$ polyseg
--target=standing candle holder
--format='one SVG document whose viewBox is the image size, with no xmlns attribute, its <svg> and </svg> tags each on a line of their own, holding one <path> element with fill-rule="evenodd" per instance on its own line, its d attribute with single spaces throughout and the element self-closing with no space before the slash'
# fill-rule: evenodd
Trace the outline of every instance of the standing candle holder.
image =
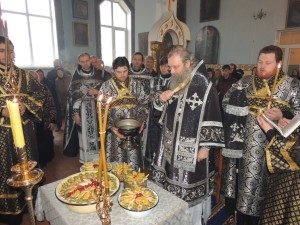
<svg viewBox="0 0 300 225">
<path fill-rule="evenodd" d="M 32 194 L 32 188 L 42 179 L 43 175 L 43 171 L 34 167 L 38 164 L 34 161 L 27 161 L 27 155 L 25 147 L 25 143 L 23 131 L 19 109 L 19 105 L 16 101 L 10 102 L 12 101 L 7 101 L 7 106 L 9 111 L 10 121 L 14 142 L 16 149 L 18 164 L 12 166 L 11 170 L 14 174 L 7 180 L 7 184 L 13 187 L 17 188 L 21 188 L 25 193 L 25 198 L 30 216 L 30 224 L 35 225 L 35 220 L 32 199 L 33 199 Z"/>
<path fill-rule="evenodd" d="M 21 188 L 25 193 L 25 199 L 27 203 L 28 210 L 30 217 L 30 224 L 32 225 L 36 225 L 35 220 L 33 206 L 33 202 L 32 189 L 36 184 L 40 182 L 44 174 L 44 172 L 40 169 L 34 167 L 38 164 L 34 161 L 28 161 L 27 159 L 25 147 L 21 148 L 16 148 L 18 155 L 19 163 L 15 165 L 11 168 L 11 170 L 14 174 L 7 180 L 7 184 L 13 187 L 17 188 Z"/>
<path fill-rule="evenodd" d="M 107 171 L 107 167 L 105 149 L 105 139 L 107 123 L 107 119 L 108 115 L 109 105 L 112 99 L 112 97 L 109 98 L 105 101 L 103 101 L 105 96 L 101 95 L 99 96 L 98 105 L 98 114 L 99 126 L 100 140 L 100 144 L 101 148 L 99 152 L 99 160 L 98 179 L 99 185 L 97 189 L 98 200 L 96 206 L 97 213 L 99 217 L 102 224 L 103 225 L 109 225 L 111 224 L 110 213 L 112 209 L 112 201 L 109 190 L 108 176 Z M 101 189 L 102 179 L 102 173 L 103 171 L 104 179 L 104 183 L 105 193 L 102 193 L 102 187 Z M 106 105 L 105 106 L 104 120 L 102 122 L 102 104 Z"/>
</svg>

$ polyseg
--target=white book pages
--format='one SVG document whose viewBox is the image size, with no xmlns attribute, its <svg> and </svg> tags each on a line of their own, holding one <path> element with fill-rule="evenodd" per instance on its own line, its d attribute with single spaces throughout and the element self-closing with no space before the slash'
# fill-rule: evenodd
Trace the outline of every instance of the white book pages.
<svg viewBox="0 0 300 225">
<path fill-rule="evenodd" d="M 290 123 L 283 128 L 280 128 L 275 122 L 270 119 L 264 114 L 262 114 L 262 115 L 265 120 L 266 121 L 278 131 L 282 136 L 286 138 L 287 137 L 300 125 L 300 115 L 298 115 L 294 116 Z"/>
</svg>

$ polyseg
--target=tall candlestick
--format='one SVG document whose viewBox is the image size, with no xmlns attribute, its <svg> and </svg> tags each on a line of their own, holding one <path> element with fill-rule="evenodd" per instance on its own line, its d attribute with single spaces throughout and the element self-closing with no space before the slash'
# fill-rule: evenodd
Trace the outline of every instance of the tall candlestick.
<svg viewBox="0 0 300 225">
<path fill-rule="evenodd" d="M 103 132 L 102 119 L 102 100 L 103 96 L 102 93 L 99 97 L 98 106 L 98 118 L 100 139 L 100 144 L 102 145 L 103 139 L 102 141 L 103 136 Z M 101 151 L 100 149 L 99 154 L 99 159 L 98 176 L 98 181 L 101 186 L 101 179 L 102 175 L 103 163 Z M 102 150 L 102 146 L 101 147 Z"/>
<path fill-rule="evenodd" d="M 19 106 L 17 102 L 7 101 L 7 106 L 9 111 L 10 121 L 11 126 L 12 130 L 15 147 L 20 148 L 24 147 L 25 145 L 25 143 L 23 131 L 21 119 L 19 108 Z"/>
<path fill-rule="evenodd" d="M 106 103 L 105 110 L 104 120 L 103 129 L 106 130 L 107 124 L 108 115 L 109 105 L 112 100 L 112 97 L 109 97 Z"/>
<path fill-rule="evenodd" d="M 112 99 L 112 97 L 110 97 L 107 101 L 105 107 L 104 119 L 103 126 L 103 138 L 101 139 L 102 143 L 101 144 L 101 148 L 102 152 L 101 153 L 104 158 L 103 163 L 104 174 L 105 186 L 107 188 L 109 187 L 107 169 L 106 158 L 105 149 L 105 145 L 104 140 L 105 142 L 105 136 L 107 125 L 108 112 L 109 108 L 109 104 Z"/>
</svg>

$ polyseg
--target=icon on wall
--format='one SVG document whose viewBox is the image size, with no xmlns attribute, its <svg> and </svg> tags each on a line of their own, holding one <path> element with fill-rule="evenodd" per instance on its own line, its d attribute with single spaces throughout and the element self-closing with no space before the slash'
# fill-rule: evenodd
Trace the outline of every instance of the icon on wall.
<svg viewBox="0 0 300 225">
<path fill-rule="evenodd" d="M 86 19 L 87 21 L 88 17 L 88 2 L 83 0 L 73 0 L 73 17 L 75 18 Z"/>
<path fill-rule="evenodd" d="M 73 22 L 73 37 L 74 45 L 79 46 L 89 46 L 89 34 L 88 25 L 87 23 Z"/>
<path fill-rule="evenodd" d="M 205 22 L 209 21 L 218 20 L 219 18 L 220 4 L 220 0 L 201 0 L 200 5 L 200 22 Z"/>
<path fill-rule="evenodd" d="M 300 27 L 300 1 L 298 0 L 289 0 L 288 3 L 287 11 L 286 28 L 289 28 Z"/>
</svg>

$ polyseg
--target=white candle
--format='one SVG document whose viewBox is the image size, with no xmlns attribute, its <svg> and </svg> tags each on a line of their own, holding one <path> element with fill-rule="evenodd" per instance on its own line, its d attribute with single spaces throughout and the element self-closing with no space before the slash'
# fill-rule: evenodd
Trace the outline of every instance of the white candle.
<svg viewBox="0 0 300 225">
<path fill-rule="evenodd" d="M 19 109 L 19 105 L 17 102 L 7 101 L 7 106 L 9 111 L 10 121 L 11 126 L 13 135 L 14 143 L 16 147 L 21 148 L 25 146 L 24 136 L 23 131 L 20 113 Z"/>
</svg>

